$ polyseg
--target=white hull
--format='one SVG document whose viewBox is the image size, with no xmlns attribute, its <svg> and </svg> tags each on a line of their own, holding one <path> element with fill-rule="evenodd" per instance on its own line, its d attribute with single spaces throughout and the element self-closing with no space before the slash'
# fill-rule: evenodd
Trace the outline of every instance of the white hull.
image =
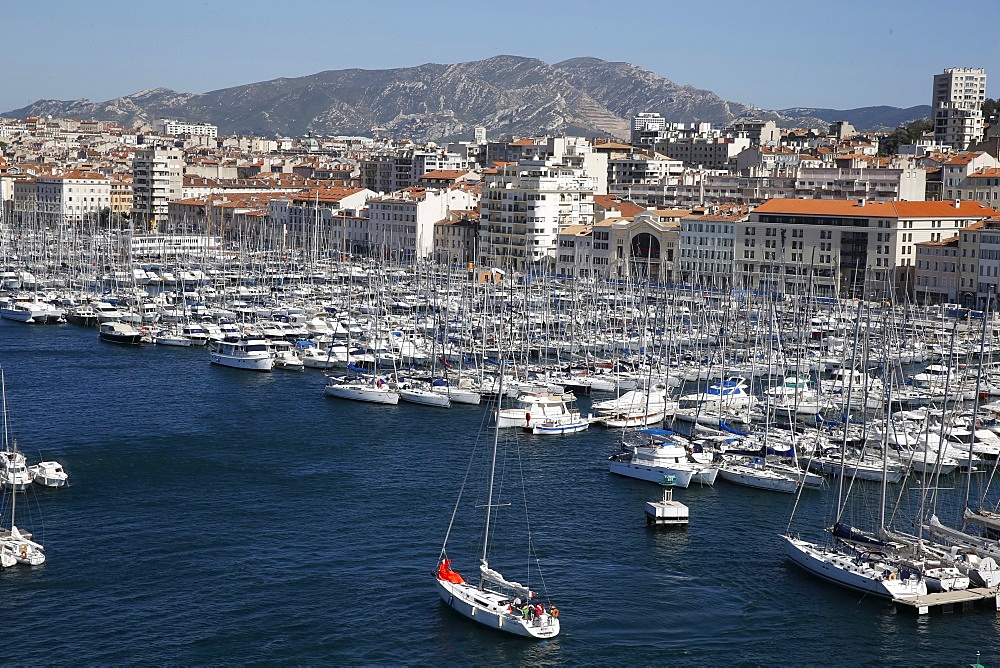
<svg viewBox="0 0 1000 668">
<path fill-rule="evenodd" d="M 270 356 L 264 357 L 241 357 L 221 354 L 213 351 L 210 355 L 210 361 L 215 364 L 240 369 L 268 372 L 272 370 L 273 366 L 273 360 Z"/>
<path fill-rule="evenodd" d="M 857 591 L 888 599 L 917 597 L 927 594 L 927 587 L 924 581 L 915 577 L 900 579 L 897 571 L 888 564 L 879 564 L 877 567 L 863 562 L 859 564 L 856 559 L 836 551 L 829 551 L 815 544 L 785 536 L 786 543 L 786 554 L 792 561 L 805 570 L 831 583 Z"/>
<path fill-rule="evenodd" d="M 441 386 L 432 388 L 435 393 L 442 394 L 448 397 L 452 403 L 466 404 L 471 405 L 479 405 L 481 402 L 481 396 L 479 392 L 462 388 L 446 387 Z"/>
<path fill-rule="evenodd" d="M 412 403 L 436 407 L 448 408 L 451 404 L 449 397 L 432 391 L 408 388 L 402 388 L 398 390 L 399 398 L 404 401 Z"/>
<path fill-rule="evenodd" d="M 753 488 L 786 493 L 793 493 L 798 489 L 799 483 L 776 472 L 739 465 L 724 465 L 719 468 L 719 476 L 731 483 Z"/>
<path fill-rule="evenodd" d="M 662 482 L 666 476 L 674 476 L 674 486 L 683 488 L 687 488 L 690 484 L 695 472 L 691 470 L 659 466 L 651 466 L 612 461 L 610 465 L 610 472 L 615 474 L 656 483 Z"/>
<path fill-rule="evenodd" d="M 467 583 L 456 584 L 436 578 L 436 586 L 441 599 L 450 607 L 463 616 L 489 628 L 515 635 L 534 638 L 550 638 L 558 635 L 560 628 L 559 620 L 548 614 L 544 614 L 532 620 L 525 620 L 520 613 L 509 610 L 507 606 L 501 606 L 503 599 L 493 592 L 483 591 Z"/>
<path fill-rule="evenodd" d="M 363 402 L 396 405 L 401 397 L 395 392 L 390 390 L 386 387 L 380 388 L 365 384 L 335 384 L 325 386 L 324 393 L 328 396 Z"/>
<path fill-rule="evenodd" d="M 561 424 L 538 423 L 533 425 L 531 429 L 532 433 L 536 435 L 568 434 L 583 431 L 589 428 L 589 421 L 584 420 L 580 422 Z"/>
</svg>

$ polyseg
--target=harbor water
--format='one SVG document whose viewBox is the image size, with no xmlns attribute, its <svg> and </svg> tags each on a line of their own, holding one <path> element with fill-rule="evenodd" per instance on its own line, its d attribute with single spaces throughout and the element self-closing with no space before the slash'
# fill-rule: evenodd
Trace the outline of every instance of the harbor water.
<svg viewBox="0 0 1000 668">
<path fill-rule="evenodd" d="M 524 437 L 522 441 L 534 543 L 563 628 L 559 637 L 539 643 L 493 632 L 458 616 L 438 599 L 431 576 L 486 406 L 436 409 L 412 405 L 366 405 L 324 397 L 324 375 L 312 370 L 261 374 L 211 366 L 204 348 L 121 347 L 100 342 L 96 330 L 64 325 L 32 326 L 0 320 L 0 362 L 5 372 L 10 431 L 30 461 L 58 459 L 70 473 L 69 488 L 29 490 L 17 504 L 17 524 L 33 530 L 47 550 L 45 565 L 0 570 L 7 612 L 8 663 L 306 664 L 757 665 L 968 665 L 980 654 L 987 667 L 1000 660 L 1000 617 L 990 609 L 919 617 L 897 612 L 892 605 L 822 583 L 785 560 L 782 539 L 794 498 L 716 482 L 714 487 L 678 490 L 674 498 L 691 507 L 688 529 L 647 529 L 642 506 L 662 494 L 656 485 L 609 475 L 607 462 L 621 435 L 598 427 L 566 437 Z M 835 490 L 805 492 L 792 528 L 816 538 Z M 477 564 L 458 549 L 453 566 L 471 576 Z"/>
</svg>

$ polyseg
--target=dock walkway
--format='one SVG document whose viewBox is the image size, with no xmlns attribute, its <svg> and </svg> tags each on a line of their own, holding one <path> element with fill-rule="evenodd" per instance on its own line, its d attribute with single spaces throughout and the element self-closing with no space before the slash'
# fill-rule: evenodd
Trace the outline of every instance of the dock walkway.
<svg viewBox="0 0 1000 668">
<path fill-rule="evenodd" d="M 1000 587 L 994 588 L 973 588 L 936 593 L 915 597 L 898 598 L 893 600 L 898 609 L 915 611 L 918 615 L 928 614 L 933 609 L 943 612 L 953 612 L 983 605 L 991 605 L 1000 612 Z"/>
</svg>

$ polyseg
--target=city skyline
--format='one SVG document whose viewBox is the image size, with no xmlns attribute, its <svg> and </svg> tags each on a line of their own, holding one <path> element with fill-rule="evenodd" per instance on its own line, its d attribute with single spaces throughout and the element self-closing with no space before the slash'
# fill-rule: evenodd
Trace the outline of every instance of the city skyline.
<svg viewBox="0 0 1000 668">
<path fill-rule="evenodd" d="M 168 12 L 117 0 L 97 0 L 90 15 L 78 17 L 79 5 L 63 0 L 51 0 L 43 27 L 24 3 L 6 9 L 8 25 L 26 28 L 7 32 L 8 53 L 21 54 L 0 91 L 0 111 L 11 111 L 44 99 L 104 101 L 159 86 L 187 93 L 199 93 L 282 77 L 296 77 L 335 69 L 381 69 L 478 60 L 503 53 L 531 57 L 552 63 L 582 55 L 633 63 L 680 84 L 712 91 L 727 100 L 775 110 L 796 106 L 845 109 L 878 105 L 906 107 L 931 103 L 930 77 L 949 67 L 983 67 L 987 73 L 1000 71 L 1000 52 L 974 39 L 938 39 L 926 21 L 942 8 L 925 1 L 869 4 L 848 0 L 836 5 L 837 17 L 828 18 L 832 8 L 821 2 L 794 3 L 782 0 L 761 7 L 717 0 L 695 6 L 622 0 L 609 17 L 607 4 L 583 0 L 568 14 L 558 5 L 514 1 L 502 11 L 445 0 L 434 5 L 436 12 L 423 12 L 400 0 L 334 4 L 307 0 L 291 5 L 285 18 L 274 16 L 274 5 L 255 0 L 237 3 L 180 0 Z M 983 0 L 964 3 L 961 18 L 985 24 L 1000 17 L 1000 7 Z"/>
</svg>

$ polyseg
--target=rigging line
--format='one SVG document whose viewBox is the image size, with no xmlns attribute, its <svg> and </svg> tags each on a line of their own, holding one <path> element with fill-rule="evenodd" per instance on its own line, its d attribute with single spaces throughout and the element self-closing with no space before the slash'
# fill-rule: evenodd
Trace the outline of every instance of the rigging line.
<svg viewBox="0 0 1000 668">
<path fill-rule="evenodd" d="M 477 434 L 467 468 L 459 494 L 455 504 L 438 559 L 440 561 L 442 557 L 446 554 L 446 548 L 463 495 L 476 457 L 480 442 L 480 435 L 484 430 L 480 429 Z M 486 420 L 490 411 L 486 410 L 483 420 Z"/>
</svg>

